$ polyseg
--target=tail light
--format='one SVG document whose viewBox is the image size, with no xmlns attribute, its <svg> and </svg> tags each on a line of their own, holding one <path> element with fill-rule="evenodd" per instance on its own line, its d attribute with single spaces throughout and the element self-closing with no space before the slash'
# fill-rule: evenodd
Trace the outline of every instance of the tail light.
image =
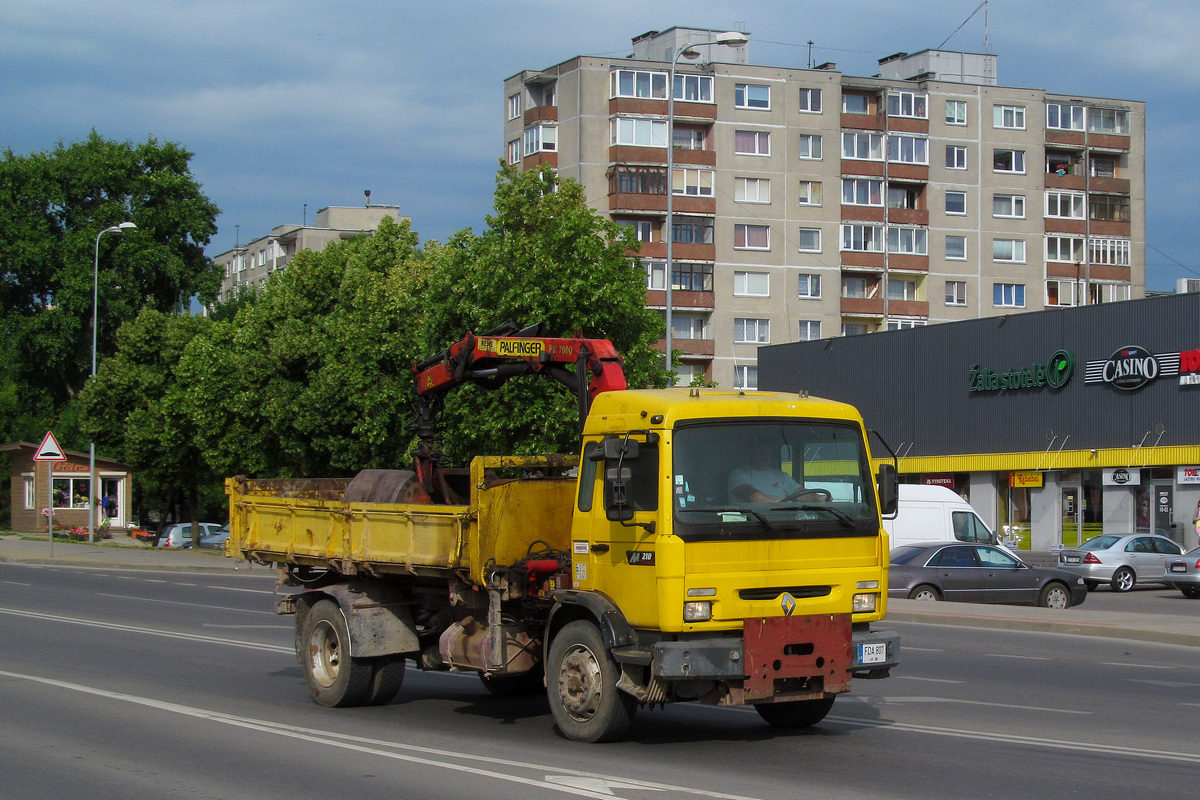
<svg viewBox="0 0 1200 800">
<path fill-rule="evenodd" d="M 1200 559 L 1197 559 L 1197 560 L 1194 566 L 1197 571 L 1200 571 Z"/>
<path fill-rule="evenodd" d="M 1102 564 L 1101 560 L 1093 553 L 1089 552 L 1083 559 L 1083 563 L 1090 564 Z"/>
</svg>

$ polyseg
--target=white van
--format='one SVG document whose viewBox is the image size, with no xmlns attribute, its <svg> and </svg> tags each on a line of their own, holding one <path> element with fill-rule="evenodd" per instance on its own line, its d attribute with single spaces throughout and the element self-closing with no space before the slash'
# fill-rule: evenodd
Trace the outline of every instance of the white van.
<svg viewBox="0 0 1200 800">
<path fill-rule="evenodd" d="M 891 549 L 918 542 L 959 541 L 1000 544 L 996 536 L 978 516 L 972 507 L 951 489 L 941 486 L 910 484 L 899 484 L 898 513 L 894 519 L 884 519 L 883 524 L 889 535 Z"/>
</svg>

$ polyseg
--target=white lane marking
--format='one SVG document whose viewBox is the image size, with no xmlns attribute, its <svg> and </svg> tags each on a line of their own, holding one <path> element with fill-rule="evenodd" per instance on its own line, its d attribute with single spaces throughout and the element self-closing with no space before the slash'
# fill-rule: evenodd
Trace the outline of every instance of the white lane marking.
<svg viewBox="0 0 1200 800">
<path fill-rule="evenodd" d="M 27 583 L 12 581 L 0 581 L 2 583 L 10 585 L 27 586 L 31 586 L 31 583 Z"/>
<path fill-rule="evenodd" d="M 235 587 L 229 587 L 210 585 L 205 588 L 208 588 L 229 591 L 246 592 L 258 594 L 274 594 L 274 592 L 260 589 L 250 589 Z"/>
<path fill-rule="evenodd" d="M 229 607 L 222 607 L 205 604 L 166 600 L 124 595 L 105 593 L 99 593 L 98 596 L 110 597 L 120 599 L 128 599 L 155 605 L 167 604 L 237 612 L 278 616 L 275 612 L 249 609 L 241 609 Z"/>
<path fill-rule="evenodd" d="M 1175 667 L 1168 665 L 1142 664 L 1119 662 L 1101 662 L 1101 666 L 1126 667 L 1141 669 L 1163 669 L 1165 670 L 1174 669 Z"/>
<path fill-rule="evenodd" d="M 905 680 L 949 684 L 961 684 L 965 681 L 948 679 L 939 679 L 926 677 L 902 675 L 894 675 L 893 678 L 897 678 Z"/>
<path fill-rule="evenodd" d="M 1012 654 L 992 653 L 987 653 L 983 655 L 990 657 L 1016 659 L 1046 661 L 1052 660 L 1052 657 L 1044 657 Z"/>
<path fill-rule="evenodd" d="M 95 627 L 104 629 L 214 644 L 226 645 L 235 647 L 293 654 L 295 648 L 268 644 L 233 640 L 224 638 L 145 628 L 135 626 L 47 614 L 0 607 L 0 612 L 16 616 Z"/>
<path fill-rule="evenodd" d="M 292 631 L 294 626 L 272 625 L 224 625 L 208 623 L 203 623 L 201 627 L 215 629 L 257 629 L 280 630 Z"/>
<path fill-rule="evenodd" d="M 1087 711 L 1049 708 L 1038 706 L 1017 705 L 1013 704 L 928 696 L 930 697 L 895 697 L 879 698 L 877 702 L 884 705 L 891 704 L 926 703 L 962 704 L 983 706 L 1008 709 L 1045 712 L 1055 714 L 1091 715 L 1095 712 Z"/>
<path fill-rule="evenodd" d="M 726 800 L 756 800 L 749 797 L 610 775 L 561 768 L 557 766 L 475 755 L 380 740 L 238 716 L 46 678 L 0 670 L 0 676 L 27 681 L 204 720 L 346 750 L 514 783 L 537 788 L 554 790 L 566 794 L 603 800 L 614 797 L 612 789 L 659 792 L 667 791 L 685 795 Z M 517 769 L 543 774 L 541 779 L 512 774 Z M 475 762 L 491 768 L 456 762 Z"/>
</svg>

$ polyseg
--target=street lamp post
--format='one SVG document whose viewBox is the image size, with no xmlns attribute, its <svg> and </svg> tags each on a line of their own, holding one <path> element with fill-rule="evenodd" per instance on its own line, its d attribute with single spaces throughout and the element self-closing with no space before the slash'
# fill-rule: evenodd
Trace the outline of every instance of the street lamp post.
<svg viewBox="0 0 1200 800">
<path fill-rule="evenodd" d="M 665 368 L 669 374 L 672 368 L 672 330 L 673 324 L 672 303 L 673 273 L 673 221 L 674 113 L 675 79 L 679 57 L 696 58 L 700 55 L 692 48 L 704 46 L 724 45 L 736 48 L 743 46 L 750 40 L 743 32 L 732 31 L 718 34 L 712 42 L 690 43 L 677 48 L 672 60 L 669 75 L 668 91 L 667 148 L 667 198 L 666 221 L 665 310 Z"/>
<path fill-rule="evenodd" d="M 101 237 L 107 233 L 115 233 L 122 234 L 137 227 L 134 223 L 127 221 L 101 230 L 97 235 L 95 241 L 93 283 L 93 321 L 91 359 L 91 377 L 95 378 L 97 359 L 98 303 L 98 275 L 99 245 Z M 88 539 L 89 543 L 94 541 L 96 496 L 95 445 L 94 440 L 90 442 L 89 455 L 89 510 Z"/>
</svg>

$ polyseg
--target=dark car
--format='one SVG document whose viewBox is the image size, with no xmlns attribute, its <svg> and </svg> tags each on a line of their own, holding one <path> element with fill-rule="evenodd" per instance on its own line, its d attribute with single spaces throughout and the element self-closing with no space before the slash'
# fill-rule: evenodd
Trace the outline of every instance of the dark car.
<svg viewBox="0 0 1200 800">
<path fill-rule="evenodd" d="M 941 600 L 963 602 L 1035 605 L 1061 609 L 1082 603 L 1087 598 L 1087 589 L 1081 577 L 1065 571 L 1030 566 L 1003 549 L 991 545 L 933 542 L 908 545 L 892 550 L 889 571 L 888 597 L 936 601 Z"/>
</svg>

